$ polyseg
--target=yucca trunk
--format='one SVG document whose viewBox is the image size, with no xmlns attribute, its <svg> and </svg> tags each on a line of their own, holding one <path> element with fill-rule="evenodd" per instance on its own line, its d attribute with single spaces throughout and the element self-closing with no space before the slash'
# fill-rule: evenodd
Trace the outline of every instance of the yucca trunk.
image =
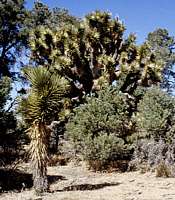
<svg viewBox="0 0 175 200">
<path fill-rule="evenodd" d="M 48 141 L 50 133 L 45 123 L 41 122 L 35 122 L 31 128 L 30 129 L 31 142 L 30 149 L 31 160 L 31 164 L 33 175 L 33 186 L 36 192 L 39 193 L 45 192 L 48 190 L 49 186 L 47 178 L 47 169 L 48 155 L 47 151 L 48 147 Z"/>
</svg>

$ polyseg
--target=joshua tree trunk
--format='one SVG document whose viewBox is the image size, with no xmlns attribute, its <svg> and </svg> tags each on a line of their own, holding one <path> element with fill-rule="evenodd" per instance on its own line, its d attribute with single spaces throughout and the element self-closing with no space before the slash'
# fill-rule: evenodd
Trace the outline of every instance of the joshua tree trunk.
<svg viewBox="0 0 175 200">
<path fill-rule="evenodd" d="M 31 142 L 30 149 L 31 160 L 33 176 L 33 185 L 36 192 L 39 193 L 45 192 L 48 190 L 49 186 L 47 178 L 47 167 L 48 157 L 47 152 L 48 144 L 48 140 L 50 133 L 50 132 L 44 122 L 34 122 L 33 126 L 30 129 Z"/>
<path fill-rule="evenodd" d="M 42 193 L 48 191 L 49 185 L 48 186 L 47 173 L 47 167 L 44 162 L 41 166 L 39 163 L 35 163 L 35 165 L 33 165 L 33 186 L 37 194 Z"/>
</svg>

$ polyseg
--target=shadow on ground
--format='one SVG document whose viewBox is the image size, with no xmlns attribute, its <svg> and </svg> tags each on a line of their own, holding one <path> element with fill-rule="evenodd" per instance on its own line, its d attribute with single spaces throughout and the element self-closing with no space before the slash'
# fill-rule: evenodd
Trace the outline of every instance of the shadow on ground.
<svg viewBox="0 0 175 200">
<path fill-rule="evenodd" d="M 32 187 L 33 185 L 32 175 L 28 173 L 23 172 L 18 170 L 10 170 L 0 169 L 0 193 L 5 192 L 3 191 L 8 191 L 15 190 L 20 192 L 22 190 L 28 188 L 28 189 Z M 48 180 L 50 184 L 55 182 L 59 180 L 65 180 L 67 179 L 63 176 L 58 176 L 54 175 L 56 176 L 48 176 Z"/>
<path fill-rule="evenodd" d="M 105 187 L 113 186 L 117 186 L 121 184 L 122 183 L 116 182 L 118 183 L 108 183 L 104 182 L 106 183 L 94 184 L 85 184 L 73 185 L 66 187 L 61 190 L 57 190 L 57 192 L 72 191 L 79 191 L 92 190 L 96 190 L 101 189 Z"/>
</svg>

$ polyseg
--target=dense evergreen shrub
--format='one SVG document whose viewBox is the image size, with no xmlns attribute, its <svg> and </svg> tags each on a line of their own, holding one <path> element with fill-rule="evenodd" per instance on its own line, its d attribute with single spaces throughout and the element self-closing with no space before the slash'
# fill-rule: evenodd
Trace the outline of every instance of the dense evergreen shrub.
<svg viewBox="0 0 175 200">
<path fill-rule="evenodd" d="M 127 138 L 130 134 L 130 119 L 128 113 L 128 106 L 127 97 L 121 92 L 114 88 L 109 88 L 103 90 L 98 93 L 98 97 L 92 97 L 87 98 L 87 103 L 74 110 L 75 113 L 70 120 L 67 126 L 66 134 L 69 140 L 73 145 L 74 155 L 80 155 L 83 159 L 89 163 L 99 162 L 101 166 L 105 166 L 108 162 L 112 160 L 123 159 L 127 157 L 130 151 L 131 147 L 127 142 Z"/>
<path fill-rule="evenodd" d="M 160 138 L 170 142 L 174 137 L 175 121 L 175 101 L 174 97 L 171 96 L 156 87 L 154 87 L 147 90 L 147 91 L 138 105 L 138 110 L 134 118 L 137 128 L 137 134 L 138 138 L 152 138 L 158 141 Z"/>
</svg>

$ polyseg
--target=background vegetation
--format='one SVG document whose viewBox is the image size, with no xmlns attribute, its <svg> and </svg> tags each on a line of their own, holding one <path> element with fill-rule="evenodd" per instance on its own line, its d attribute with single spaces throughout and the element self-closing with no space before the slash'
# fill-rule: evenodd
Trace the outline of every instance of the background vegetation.
<svg viewBox="0 0 175 200">
<path fill-rule="evenodd" d="M 157 170 L 157 175 L 174 176 L 174 141 L 175 119 L 174 79 L 175 75 L 174 68 L 175 57 L 174 48 L 175 41 L 174 37 L 169 35 L 168 30 L 160 28 L 148 34 L 147 38 L 143 44 L 138 45 L 134 33 L 124 37 L 125 26 L 120 20 L 112 17 L 109 12 L 95 11 L 80 19 L 70 15 L 67 9 L 55 8 L 51 9 L 46 5 L 37 1 L 31 11 L 26 8 L 23 0 L 2 0 L 0 4 L 0 108 L 0 124 L 1 128 L 0 135 L 0 165 L 6 168 L 8 164 L 29 157 L 32 164 L 33 180 L 35 190 L 39 193 L 49 190 L 49 185 L 47 179 L 47 166 L 52 155 L 60 155 L 66 159 L 78 159 L 86 162 L 93 170 L 105 170 L 111 167 L 123 170 L 144 168 Z M 18 93 L 16 98 L 11 90 L 15 89 L 14 84 Z M 30 151 L 25 150 L 28 145 Z M 125 166 L 120 164 L 125 162 Z"/>
</svg>

